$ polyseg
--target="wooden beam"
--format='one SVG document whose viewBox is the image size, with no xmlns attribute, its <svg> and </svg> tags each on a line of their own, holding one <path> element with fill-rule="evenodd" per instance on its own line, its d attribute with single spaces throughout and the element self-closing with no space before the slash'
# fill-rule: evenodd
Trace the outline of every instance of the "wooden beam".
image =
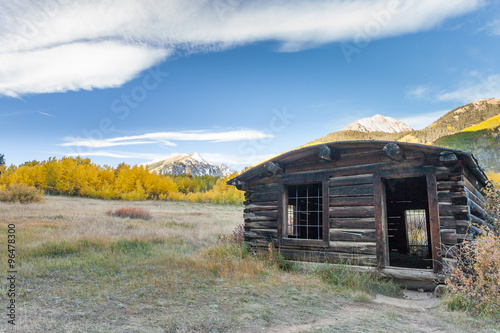
<svg viewBox="0 0 500 333">
<path fill-rule="evenodd" d="M 385 145 L 383 149 L 388 157 L 393 160 L 398 161 L 398 162 L 403 160 L 406 158 L 403 149 L 399 147 L 396 143 L 389 143 Z"/>
<path fill-rule="evenodd" d="M 375 229 L 330 229 L 330 241 L 358 241 L 375 242 L 376 240 L 375 233 Z"/>
<path fill-rule="evenodd" d="M 333 197 L 350 196 L 348 197 L 359 196 L 373 196 L 374 192 L 374 189 L 372 184 L 366 184 L 368 185 L 349 186 L 331 187 L 329 191 L 330 196 Z"/>
<path fill-rule="evenodd" d="M 331 208 L 329 214 L 331 218 L 365 218 L 374 217 L 374 206 L 356 206 L 352 207 L 335 207 Z"/>
<path fill-rule="evenodd" d="M 330 198 L 330 202 L 329 203 L 330 207 L 336 207 L 357 206 L 373 206 L 374 204 L 374 197 L 372 196 L 355 197 L 357 196 L 353 197 L 334 197 Z"/>
<path fill-rule="evenodd" d="M 426 174 L 427 192 L 428 200 L 430 231 L 430 237 L 432 253 L 433 265 L 434 273 L 438 273 L 442 271 L 443 267 L 442 265 L 441 248 L 441 242 L 440 225 L 439 218 L 440 214 L 439 210 L 437 190 L 437 184 L 435 172 L 432 168 L 428 168 Z"/>
<path fill-rule="evenodd" d="M 382 268 L 386 267 L 389 263 L 388 251 L 387 236 L 387 223 L 386 196 L 385 185 L 382 178 L 375 176 L 373 185 L 374 189 L 374 215 L 375 221 L 376 243 L 377 265 L 378 268 Z"/>
<path fill-rule="evenodd" d="M 445 165 L 455 165 L 458 160 L 457 156 L 452 152 L 450 151 L 444 151 L 440 153 L 440 159 L 439 157 L 440 162 L 444 164 Z"/>
<path fill-rule="evenodd" d="M 329 227 L 329 193 L 329 181 L 327 180 L 323 180 L 322 183 L 322 216 L 323 234 L 322 236 L 323 240 L 328 242 L 330 238 Z"/>
<path fill-rule="evenodd" d="M 283 169 L 281 168 L 277 162 L 273 162 L 269 161 L 264 164 L 264 169 L 269 173 L 273 175 L 280 174 L 284 173 L 283 172 Z"/>
<path fill-rule="evenodd" d="M 340 177 L 336 177 L 330 178 L 330 182 L 329 183 L 330 187 L 341 186 L 348 186 L 366 184 L 372 184 L 373 182 L 373 175 L 371 174 L 363 174 L 365 175 L 348 176 Z"/>
<path fill-rule="evenodd" d="M 357 228 L 364 229 L 375 229 L 375 218 L 372 217 L 368 218 L 330 218 L 330 228 L 340 228 L 353 229 Z"/>
<path fill-rule="evenodd" d="M 330 161 L 332 160 L 330 148 L 326 145 L 323 145 L 319 147 L 318 153 L 318 157 L 322 160 Z"/>
</svg>

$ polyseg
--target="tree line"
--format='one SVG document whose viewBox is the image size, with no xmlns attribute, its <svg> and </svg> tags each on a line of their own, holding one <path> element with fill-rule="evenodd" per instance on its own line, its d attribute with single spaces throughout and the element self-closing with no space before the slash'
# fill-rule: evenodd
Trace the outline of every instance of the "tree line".
<svg viewBox="0 0 500 333">
<path fill-rule="evenodd" d="M 18 166 L 7 166 L 0 164 L 0 188 L 4 190 L 13 184 L 22 184 L 35 187 L 45 194 L 74 196 L 105 199 L 142 200 L 152 199 L 157 200 L 190 201 L 195 202 L 208 202 L 218 204 L 241 204 L 244 199 L 243 192 L 238 190 L 233 186 L 227 185 L 226 181 L 234 175 L 224 178 L 209 176 L 195 177 L 189 174 L 175 176 L 150 173 L 146 166 L 132 166 L 122 163 L 115 168 L 108 166 L 101 166 L 91 162 L 89 158 L 73 157 L 64 157 L 60 159 L 50 158 L 45 161 L 31 161 Z M 2 154 L 0 162 L 5 162 Z"/>
</svg>

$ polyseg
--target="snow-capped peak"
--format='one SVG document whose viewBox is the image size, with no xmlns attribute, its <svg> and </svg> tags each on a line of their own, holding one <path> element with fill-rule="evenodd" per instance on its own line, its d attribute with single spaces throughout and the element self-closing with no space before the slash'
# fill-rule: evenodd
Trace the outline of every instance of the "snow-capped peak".
<svg viewBox="0 0 500 333">
<path fill-rule="evenodd" d="M 141 164 L 149 167 L 150 172 L 161 174 L 169 174 L 173 175 L 186 174 L 190 174 L 194 176 L 198 176 L 209 175 L 219 177 L 224 177 L 234 173 L 225 164 L 216 165 L 206 160 L 199 154 L 195 152 L 191 154 L 183 154 L 173 153 L 163 159 Z"/>
<path fill-rule="evenodd" d="M 355 121 L 342 129 L 344 131 L 350 130 L 364 132 L 376 132 L 397 133 L 409 131 L 414 130 L 406 124 L 391 117 L 386 117 L 378 114 L 370 118 L 363 118 Z"/>
</svg>

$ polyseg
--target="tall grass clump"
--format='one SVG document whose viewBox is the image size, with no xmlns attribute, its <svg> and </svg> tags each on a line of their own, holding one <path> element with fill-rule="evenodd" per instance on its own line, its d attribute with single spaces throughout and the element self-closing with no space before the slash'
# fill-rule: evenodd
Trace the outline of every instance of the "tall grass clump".
<svg viewBox="0 0 500 333">
<path fill-rule="evenodd" d="M 5 202 L 20 203 L 25 204 L 41 202 L 45 202 L 43 195 L 39 193 L 37 189 L 33 186 L 29 186 L 15 183 L 11 185 L 4 190 L 0 192 L 0 201 Z"/>
<path fill-rule="evenodd" d="M 110 210 L 106 212 L 107 215 L 112 216 L 123 218 L 139 219 L 148 220 L 152 218 L 152 216 L 149 212 L 142 209 L 136 208 L 120 208 L 114 211 Z"/>
<path fill-rule="evenodd" d="M 449 310 L 463 310 L 480 317 L 488 317 L 495 318 L 500 321 L 500 230 L 499 226 L 500 208 L 500 187 L 491 185 L 485 192 L 487 201 L 485 208 L 493 219 L 494 231 L 483 227 L 483 232 L 472 241 L 466 241 L 454 249 L 453 255 L 454 261 L 445 268 L 445 282 L 448 288 L 444 301 Z"/>
<path fill-rule="evenodd" d="M 369 294 L 382 294 L 390 296 L 399 296 L 401 293 L 401 289 L 392 281 L 381 277 L 371 272 L 358 272 L 349 267 L 349 262 L 345 262 L 337 265 L 330 265 L 326 264 L 319 267 L 316 272 L 324 282 L 333 286 L 343 293 L 354 294 L 361 292 Z"/>
</svg>

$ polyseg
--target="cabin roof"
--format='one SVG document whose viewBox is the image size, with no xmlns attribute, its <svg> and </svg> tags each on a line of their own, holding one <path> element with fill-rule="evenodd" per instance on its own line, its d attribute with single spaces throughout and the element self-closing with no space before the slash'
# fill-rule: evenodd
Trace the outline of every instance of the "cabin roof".
<svg viewBox="0 0 500 333">
<path fill-rule="evenodd" d="M 266 172 L 266 166 L 269 166 L 269 162 L 279 165 L 286 165 L 301 160 L 308 159 L 310 160 L 316 158 L 319 163 L 320 159 L 318 156 L 319 149 L 324 146 L 334 150 L 359 149 L 363 148 L 383 149 L 387 144 L 392 143 L 396 144 L 406 151 L 418 151 L 426 154 L 439 155 L 443 152 L 450 152 L 456 155 L 476 178 L 485 186 L 489 181 L 483 170 L 480 167 L 475 157 L 469 152 L 442 147 L 420 144 L 389 141 L 384 141 L 365 140 L 361 141 L 339 141 L 323 143 L 304 147 L 292 150 L 281 154 L 264 161 L 254 166 L 226 182 L 232 185 L 237 185 L 248 181 L 252 179 L 261 177 Z"/>
</svg>

